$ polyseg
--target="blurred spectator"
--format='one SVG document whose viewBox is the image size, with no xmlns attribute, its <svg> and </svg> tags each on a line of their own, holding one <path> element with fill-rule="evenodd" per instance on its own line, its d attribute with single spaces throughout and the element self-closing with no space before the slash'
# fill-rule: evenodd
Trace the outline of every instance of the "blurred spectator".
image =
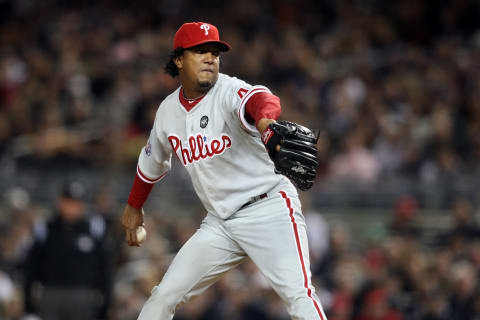
<svg viewBox="0 0 480 320">
<path fill-rule="evenodd" d="M 313 273 L 317 275 L 327 288 L 333 288 L 334 284 L 334 271 L 338 263 L 349 257 L 350 253 L 350 233 L 346 226 L 338 223 L 332 226 L 329 233 L 329 241 L 328 250 L 321 261 L 317 263 L 317 269 L 313 269 Z"/>
<path fill-rule="evenodd" d="M 104 240 L 102 240 L 107 248 L 110 256 L 110 260 L 114 263 L 115 267 L 126 259 L 123 254 L 121 241 L 124 237 L 123 230 L 118 222 L 116 209 L 115 206 L 113 191 L 107 187 L 103 187 L 98 190 L 94 199 L 93 213 L 104 220 L 105 225 Z"/>
<path fill-rule="evenodd" d="M 434 292 L 425 299 L 425 305 L 423 306 L 424 310 L 420 320 L 445 320 L 450 319 L 450 312 L 449 308 L 445 294 L 438 292 Z"/>
<path fill-rule="evenodd" d="M 107 319 L 111 296 L 110 291 L 112 273 L 110 257 L 104 243 L 105 223 L 102 217 L 87 215 L 86 203 L 84 202 L 85 190 L 83 185 L 76 181 L 65 183 L 57 203 L 57 214 L 46 224 L 36 226 L 34 243 L 28 254 L 25 270 L 25 308 L 27 313 L 37 314 L 43 319 L 59 319 L 63 320 L 74 319 Z"/>
<path fill-rule="evenodd" d="M 344 141 L 344 152 L 338 155 L 332 159 L 331 175 L 334 180 L 338 180 L 347 179 L 347 181 L 358 181 L 361 185 L 375 183 L 380 171 L 380 165 L 378 161 L 367 147 L 366 135 L 367 133 L 361 127 L 348 133 Z"/>
<path fill-rule="evenodd" d="M 405 318 L 400 313 L 390 306 L 389 301 L 389 296 L 385 288 L 374 288 L 365 295 L 363 310 L 360 315 L 353 320 L 401 320 Z"/>
<path fill-rule="evenodd" d="M 307 228 L 308 243 L 309 247 L 311 264 L 315 265 L 321 261 L 328 250 L 329 244 L 329 227 L 326 221 L 320 212 L 316 211 L 312 205 L 311 193 L 304 192 L 299 195 L 302 205 L 302 210 L 305 217 L 306 224 L 310 227 Z"/>
<path fill-rule="evenodd" d="M 24 188 L 16 187 L 6 193 L 6 201 L 11 213 L 8 222 L 9 228 L 0 236 L 2 240 L 0 244 L 0 263 L 6 271 L 14 275 L 14 271 L 21 267 L 25 261 L 27 252 L 31 245 L 33 240 L 32 230 L 35 223 L 41 219 L 37 209 L 32 205 L 29 193 Z"/>
<path fill-rule="evenodd" d="M 7 274 L 0 271 L 0 319 L 18 319 L 22 314 L 22 308 L 20 296 L 19 292 L 11 278 Z"/>
<path fill-rule="evenodd" d="M 461 251 L 465 250 L 465 245 L 476 239 L 480 238 L 480 230 L 474 218 L 474 209 L 471 201 L 463 197 L 458 197 L 454 202 L 451 208 L 451 226 L 449 230 L 438 235 L 437 240 L 439 244 L 444 246 L 447 245 L 455 249 L 456 253 L 461 253 Z"/>
<path fill-rule="evenodd" d="M 420 231 L 416 218 L 418 207 L 418 203 L 413 197 L 409 196 L 403 196 L 397 200 L 394 206 L 392 221 L 388 227 L 391 234 L 394 235 L 404 237 L 411 237 L 416 238 L 420 236 Z"/>
<path fill-rule="evenodd" d="M 479 289 L 478 284 L 478 275 L 472 264 L 468 261 L 459 261 L 452 266 L 451 274 L 452 288 L 450 303 L 451 316 L 450 319 L 455 320 L 473 320 L 475 315 L 475 303 L 478 303 L 477 293 Z"/>
</svg>

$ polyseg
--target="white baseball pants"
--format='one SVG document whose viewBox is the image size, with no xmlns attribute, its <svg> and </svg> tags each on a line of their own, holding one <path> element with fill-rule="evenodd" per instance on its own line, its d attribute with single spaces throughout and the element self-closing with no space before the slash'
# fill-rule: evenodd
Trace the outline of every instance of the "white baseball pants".
<svg viewBox="0 0 480 320">
<path fill-rule="evenodd" d="M 313 320 L 313 319 L 326 320 L 323 310 L 311 282 L 311 277 L 306 230 L 304 219 L 296 192 L 288 189 L 271 191 L 266 198 L 256 202 L 240 210 L 226 220 L 208 214 L 195 234 L 188 240 L 177 254 L 159 285 L 153 288 L 151 296 L 145 303 L 137 320 L 169 320 L 173 318 L 176 306 L 187 301 L 192 297 L 200 294 L 213 284 L 224 274 L 241 263 L 248 255 L 268 280 L 272 287 L 284 302 L 292 319 Z"/>
</svg>

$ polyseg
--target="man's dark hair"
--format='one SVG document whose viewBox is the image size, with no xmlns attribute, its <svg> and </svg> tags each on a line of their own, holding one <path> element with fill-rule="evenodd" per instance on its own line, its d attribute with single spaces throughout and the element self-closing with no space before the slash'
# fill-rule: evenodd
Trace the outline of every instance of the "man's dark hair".
<svg viewBox="0 0 480 320">
<path fill-rule="evenodd" d="M 174 59 L 178 58 L 178 57 L 182 56 L 185 50 L 184 48 L 177 48 L 170 54 L 167 63 L 165 64 L 164 71 L 172 77 L 175 78 L 179 73 L 178 69 L 175 63 L 174 64 Z"/>
</svg>

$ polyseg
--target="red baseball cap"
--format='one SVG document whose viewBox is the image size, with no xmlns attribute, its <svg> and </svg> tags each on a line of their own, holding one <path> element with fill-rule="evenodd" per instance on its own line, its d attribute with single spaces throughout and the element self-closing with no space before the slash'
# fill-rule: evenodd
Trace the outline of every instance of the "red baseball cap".
<svg viewBox="0 0 480 320">
<path fill-rule="evenodd" d="M 175 35 L 173 45 L 173 49 L 182 48 L 186 49 L 205 43 L 215 43 L 219 45 L 220 51 L 228 51 L 231 47 L 229 44 L 223 41 L 220 41 L 218 29 L 213 25 L 208 23 L 202 22 L 192 22 L 183 24 L 178 30 Z"/>
</svg>

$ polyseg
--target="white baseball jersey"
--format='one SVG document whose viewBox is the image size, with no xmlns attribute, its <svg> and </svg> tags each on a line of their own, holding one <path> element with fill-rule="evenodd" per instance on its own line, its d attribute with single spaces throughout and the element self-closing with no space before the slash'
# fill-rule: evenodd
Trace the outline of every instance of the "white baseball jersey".
<svg viewBox="0 0 480 320">
<path fill-rule="evenodd" d="M 274 173 L 274 165 L 268 155 L 255 126 L 248 123 L 245 118 L 245 109 L 247 101 L 256 93 L 270 92 L 265 86 L 252 86 L 241 80 L 220 73 L 217 82 L 200 101 L 188 112 L 180 101 L 181 87 L 172 93 L 160 104 L 147 145 L 142 149 L 138 163 L 138 174 L 145 182 L 152 183 L 159 181 L 170 169 L 172 153 L 175 153 L 190 175 L 194 188 L 207 211 L 225 220 L 253 197 L 266 193 L 281 182 L 291 183 L 285 176 Z"/>
</svg>

